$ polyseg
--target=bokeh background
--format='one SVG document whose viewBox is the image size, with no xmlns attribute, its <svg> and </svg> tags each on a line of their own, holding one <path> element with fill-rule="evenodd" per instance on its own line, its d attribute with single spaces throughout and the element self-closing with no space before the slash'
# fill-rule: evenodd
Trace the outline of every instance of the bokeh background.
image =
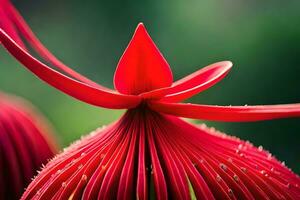
<svg viewBox="0 0 300 200">
<path fill-rule="evenodd" d="M 191 99 L 190 102 L 224 105 L 230 105 L 291 103 L 300 102 L 300 0 L 268 0 L 264 1 L 256 0 L 249 1 L 245 0 L 192 0 L 188 1 L 134 0 L 105 1 L 95 0 L 82 1 L 76 0 L 30 0 L 26 1 L 14 0 L 15 4 L 37 35 L 48 48 L 63 61 L 74 69 L 106 86 L 113 87 L 113 74 L 118 61 L 131 37 L 138 22 L 144 22 L 149 32 L 171 66 L 176 80 L 211 63 L 223 60 L 230 60 L 234 62 L 234 67 L 229 75 L 221 83 Z M 56 133 L 62 148 L 98 127 L 116 120 L 124 111 L 107 110 L 87 105 L 71 98 L 59 92 L 40 81 L 27 71 L 1 48 L 0 53 L 0 89 L 26 98 L 38 107 L 55 127 Z M 250 123 L 226 123 L 206 122 L 209 126 L 213 126 L 222 131 L 253 142 L 256 146 L 260 145 L 269 150 L 278 158 L 283 161 L 296 172 L 300 173 L 300 118 Z"/>
</svg>

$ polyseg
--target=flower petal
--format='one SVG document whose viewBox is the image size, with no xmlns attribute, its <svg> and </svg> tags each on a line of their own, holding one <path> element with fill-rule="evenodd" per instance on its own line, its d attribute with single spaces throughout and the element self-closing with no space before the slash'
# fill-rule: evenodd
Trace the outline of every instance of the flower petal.
<svg viewBox="0 0 300 200">
<path fill-rule="evenodd" d="M 129 44 L 121 58 L 119 62 L 115 73 L 114 80 L 115 87 L 120 93 L 127 94 L 138 94 L 160 88 L 164 87 L 168 87 L 172 84 L 173 78 L 172 73 L 167 62 L 156 46 L 147 32 L 143 24 L 141 22 L 137 28 L 132 39 Z"/>
<path fill-rule="evenodd" d="M 46 65 L 40 62 L 29 54 L 19 46 L 0 28 L 0 40 L 2 43 L 11 54 L 29 70 L 41 79 L 61 91 L 67 94 L 84 102 L 97 106 L 102 106 L 100 107 L 119 109 L 135 107 L 139 104 L 140 100 L 138 96 L 125 95 L 116 93 L 114 91 L 97 88 L 91 86 L 68 77 L 50 68 Z"/>
<path fill-rule="evenodd" d="M 221 121 L 232 122 L 237 122 L 258 121 L 276 119 L 281 118 L 296 117 L 300 117 L 300 104 L 290 104 L 274 105 L 252 106 L 218 106 L 204 105 L 192 104 L 174 103 L 152 102 L 149 104 L 150 108 L 156 111 L 177 116 L 205 120 Z"/>
<path fill-rule="evenodd" d="M 40 56 L 48 62 L 72 77 L 80 81 L 88 84 L 98 88 L 108 89 L 92 81 L 68 67 L 54 56 L 39 40 L 32 31 L 28 25 L 18 11 L 9 1 L 5 1 L 5 6 L 2 7 L 2 12 L 8 16 L 8 18 L 5 22 L 5 18 L 1 17 L 0 23 L 1 21 L 4 24 L 0 24 L 0 28 L 6 31 L 11 38 L 19 45 L 26 51 L 25 46 L 16 31 L 20 32 L 26 41 L 36 52 Z M 8 31 L 14 28 L 14 26 L 17 30 Z M 1 7 L 0 12 L 1 14 Z"/>
<path fill-rule="evenodd" d="M 6 11 L 6 8 L 9 3 L 8 1 L 1 1 L 0 12 L 0 27 L 3 27 L 8 34 L 23 48 L 25 48 L 25 46 L 22 40 L 19 36 L 15 26 L 11 23 L 8 15 Z"/>
<path fill-rule="evenodd" d="M 145 98 L 154 99 L 161 99 L 161 101 L 172 102 L 178 102 L 188 98 L 209 88 L 214 85 L 225 77 L 228 73 L 232 66 L 232 63 L 229 61 L 221 61 L 223 62 L 218 62 L 210 65 L 199 70 L 193 73 L 188 76 L 173 83 L 171 87 L 164 88 L 155 90 L 141 95 Z"/>
</svg>

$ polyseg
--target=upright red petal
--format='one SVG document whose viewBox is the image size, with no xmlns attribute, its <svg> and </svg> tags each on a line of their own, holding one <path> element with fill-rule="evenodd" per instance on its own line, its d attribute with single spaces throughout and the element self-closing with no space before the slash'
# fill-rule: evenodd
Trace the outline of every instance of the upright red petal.
<svg viewBox="0 0 300 200">
<path fill-rule="evenodd" d="M 140 23 L 137 28 L 132 39 L 129 44 L 121 58 L 118 64 L 115 74 L 114 79 L 114 83 L 115 87 L 120 93 L 127 94 L 132 94 L 136 95 L 145 92 L 164 87 L 168 87 L 172 84 L 173 78 L 172 73 L 167 62 L 156 46 L 147 32 L 143 24 Z"/>
</svg>

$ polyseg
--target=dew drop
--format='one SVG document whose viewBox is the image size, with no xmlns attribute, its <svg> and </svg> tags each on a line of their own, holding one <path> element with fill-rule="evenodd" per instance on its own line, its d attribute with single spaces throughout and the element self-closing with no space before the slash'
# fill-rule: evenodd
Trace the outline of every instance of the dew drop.
<svg viewBox="0 0 300 200">
<path fill-rule="evenodd" d="M 266 171 L 265 170 L 261 170 L 260 173 L 264 175 L 266 174 Z"/>
<path fill-rule="evenodd" d="M 268 160 L 271 160 L 272 158 L 272 154 L 270 152 L 267 157 Z"/>
<path fill-rule="evenodd" d="M 282 161 L 281 165 L 282 163 L 282 166 L 285 166 L 285 161 Z"/>
<path fill-rule="evenodd" d="M 227 160 L 230 164 L 231 163 L 233 162 L 232 158 L 228 158 Z"/>
<path fill-rule="evenodd" d="M 57 174 L 60 174 L 61 172 L 61 170 L 59 170 L 58 169 Z"/>
<path fill-rule="evenodd" d="M 222 180 L 221 176 L 219 175 L 216 176 L 216 181 L 219 182 Z"/>
<path fill-rule="evenodd" d="M 234 173 L 233 177 L 236 182 L 240 181 L 239 180 L 239 177 L 235 174 Z"/>
<path fill-rule="evenodd" d="M 62 184 L 62 187 L 66 187 L 66 183 L 64 181 Z"/>
<path fill-rule="evenodd" d="M 221 166 L 219 167 L 225 171 L 227 171 L 227 166 L 224 164 L 222 163 L 218 166 Z"/>
<path fill-rule="evenodd" d="M 83 174 L 82 176 L 82 180 L 85 181 L 87 181 L 87 175 Z"/>
<path fill-rule="evenodd" d="M 78 167 L 78 169 L 81 169 L 83 166 L 81 163 Z"/>
<path fill-rule="evenodd" d="M 260 145 L 258 148 L 258 151 L 261 151 L 259 152 L 263 151 L 263 146 Z"/>
<path fill-rule="evenodd" d="M 238 150 L 239 148 L 240 150 L 243 148 L 243 144 L 239 144 L 238 146 Z"/>
<path fill-rule="evenodd" d="M 289 183 L 285 186 L 289 189 L 291 188 L 291 184 Z"/>
<path fill-rule="evenodd" d="M 245 174 L 247 171 L 248 170 L 244 167 L 241 167 L 241 169 Z"/>
<path fill-rule="evenodd" d="M 83 152 L 82 154 L 81 152 L 81 156 L 85 156 L 87 154 Z"/>
<path fill-rule="evenodd" d="M 41 195 L 41 191 L 39 189 L 36 193 L 37 196 Z"/>
<path fill-rule="evenodd" d="M 233 197 L 234 195 L 232 189 L 228 189 L 229 196 Z"/>
</svg>

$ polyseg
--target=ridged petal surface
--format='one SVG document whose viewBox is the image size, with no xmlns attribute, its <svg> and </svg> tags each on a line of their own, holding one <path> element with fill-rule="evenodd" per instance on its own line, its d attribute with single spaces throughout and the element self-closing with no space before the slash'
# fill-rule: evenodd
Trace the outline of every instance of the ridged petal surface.
<svg viewBox="0 0 300 200">
<path fill-rule="evenodd" d="M 148 110 L 135 109 L 129 111 L 117 122 L 94 132 L 71 146 L 64 152 L 59 155 L 48 164 L 26 190 L 22 199 L 102 199 L 149 199 L 153 194 L 158 199 L 190 199 L 195 197 L 200 199 L 300 199 L 299 177 L 261 147 L 257 148 L 248 142 L 226 135 L 204 125 L 193 125 L 178 118 L 164 115 Z"/>
</svg>

